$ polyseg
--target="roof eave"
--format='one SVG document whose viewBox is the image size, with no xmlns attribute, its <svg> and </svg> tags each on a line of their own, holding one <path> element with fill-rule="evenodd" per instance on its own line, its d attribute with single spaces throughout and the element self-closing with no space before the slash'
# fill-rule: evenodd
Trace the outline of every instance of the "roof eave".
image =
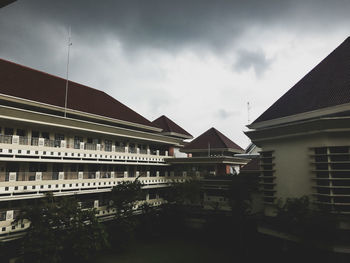
<svg viewBox="0 0 350 263">
<path fill-rule="evenodd" d="M 246 152 L 242 149 L 243 150 L 232 148 L 215 148 L 195 149 L 185 148 L 187 149 L 182 149 L 179 151 L 187 153 L 198 152 L 199 152 L 218 151 L 223 151 L 235 153 L 242 153 Z"/>
<path fill-rule="evenodd" d="M 172 136 L 179 137 L 185 139 L 193 139 L 193 137 L 188 135 L 178 133 L 174 132 L 163 132 L 161 133 L 168 136 Z"/>
<path fill-rule="evenodd" d="M 258 122 L 254 122 L 246 126 L 250 129 L 258 129 L 265 128 L 270 126 L 274 126 L 282 124 L 309 119 L 314 118 L 321 117 L 327 115 L 338 113 L 350 110 L 350 103 L 345 103 L 347 104 L 342 104 L 330 107 L 328 107 L 312 111 L 305 112 L 293 115 L 291 115 L 279 118 Z"/>
<path fill-rule="evenodd" d="M 90 117 L 96 119 L 101 119 L 112 122 L 133 127 L 136 127 L 157 132 L 161 132 L 162 130 L 160 128 L 132 122 L 116 119 L 100 115 L 80 111 L 67 108 L 65 112 L 83 116 Z M 5 94 L 0 93 L 0 98 L 7 100 L 25 104 L 29 104 L 33 106 L 49 109 L 52 109 L 63 112 L 65 111 L 64 107 L 57 106 L 27 99 L 17 97 Z"/>
</svg>

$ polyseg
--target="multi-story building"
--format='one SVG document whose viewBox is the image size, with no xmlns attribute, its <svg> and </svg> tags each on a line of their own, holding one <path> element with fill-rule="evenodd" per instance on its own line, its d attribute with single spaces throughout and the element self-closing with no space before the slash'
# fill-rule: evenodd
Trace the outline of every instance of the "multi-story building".
<svg viewBox="0 0 350 263">
<path fill-rule="evenodd" d="M 193 138 L 190 134 L 164 116 L 153 123 L 105 93 L 101 91 L 68 81 L 68 89 L 64 79 L 4 60 L 0 60 L 0 239 L 9 239 L 15 237 L 29 225 L 11 225 L 20 205 L 27 204 L 49 192 L 57 196 L 78 195 L 83 207 L 95 207 L 99 212 L 98 216 L 106 219 L 116 211 L 107 208 L 106 194 L 117 184 L 126 180 L 134 180 L 137 176 L 143 185 L 147 201 L 156 205 L 162 202 L 158 190 L 169 185 L 173 181 L 183 181 L 185 177 L 183 173 L 176 173 L 166 161 L 172 159 L 179 148 L 183 147 L 185 139 Z M 164 120 L 172 125 L 163 128 L 162 124 Z"/>
<path fill-rule="evenodd" d="M 8 61 L 0 59 L 0 240 L 10 240 L 22 235 L 30 223 L 18 225 L 12 223 L 22 205 L 31 205 L 34 199 L 42 197 L 49 192 L 57 196 L 77 195 L 83 208 L 93 207 L 97 209 L 100 220 L 108 220 L 114 218 L 115 210 L 108 207 L 109 193 L 113 187 L 124 181 L 139 179 L 145 194 L 145 201 L 157 206 L 164 202 L 162 198 L 163 189 L 170 186 L 172 182 L 184 182 L 188 177 L 203 178 L 210 183 L 227 185 L 226 175 L 238 173 L 241 166 L 247 163 L 247 159 L 234 156 L 245 151 L 213 127 L 190 143 L 184 140 L 193 138 L 191 134 L 164 115 L 151 122 L 142 116 L 105 93 L 101 91 Z M 209 191 L 222 192 L 224 188 L 207 190 L 205 197 L 210 195 Z M 222 194 L 208 198 L 220 199 Z"/>
<path fill-rule="evenodd" d="M 346 217 L 350 212 L 350 85 L 350 38 L 348 38 L 260 116 L 249 126 L 250 130 L 246 133 L 256 145 L 262 148 L 260 161 L 261 171 L 261 183 L 265 207 L 265 215 L 275 215 L 275 207 L 278 199 L 294 198 L 309 196 L 315 206 Z"/>
<path fill-rule="evenodd" d="M 180 151 L 187 154 L 189 156 L 169 159 L 168 162 L 172 164 L 175 173 L 183 173 L 184 175 L 202 179 L 201 180 L 202 188 L 202 196 L 201 200 L 203 204 L 204 209 L 224 210 L 229 211 L 231 207 L 228 201 L 228 193 L 232 180 L 232 176 L 239 174 L 241 168 L 248 163 L 249 159 L 235 156 L 245 152 L 243 149 L 215 128 L 211 128 L 184 146 Z"/>
</svg>

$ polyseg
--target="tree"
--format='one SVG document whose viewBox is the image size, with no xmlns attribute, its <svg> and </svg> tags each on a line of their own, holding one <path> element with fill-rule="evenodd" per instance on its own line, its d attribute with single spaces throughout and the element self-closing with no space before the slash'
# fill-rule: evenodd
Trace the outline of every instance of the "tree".
<svg viewBox="0 0 350 263">
<path fill-rule="evenodd" d="M 109 226 L 109 230 L 112 234 L 110 236 L 110 240 L 114 248 L 121 249 L 125 249 L 130 241 L 134 238 L 134 233 L 138 223 L 138 219 L 134 215 L 135 210 L 133 209 L 137 203 L 137 202 L 145 199 L 142 189 L 142 185 L 137 178 L 133 181 L 125 181 L 113 187 L 110 197 L 111 197 L 111 201 L 110 206 L 116 209 L 116 213 L 115 220 Z"/>
<path fill-rule="evenodd" d="M 280 228 L 278 229 L 297 236 L 299 238 L 304 242 L 315 241 L 319 243 L 324 241 L 328 244 L 335 240 L 337 233 L 338 217 L 339 215 L 331 211 L 319 209 L 310 205 L 309 197 L 305 196 L 298 198 L 287 198 L 285 201 L 279 200 L 277 208 L 277 214 L 273 222 L 275 227 Z"/>
<path fill-rule="evenodd" d="M 35 201 L 34 206 L 22 207 L 20 217 L 14 223 L 22 223 L 26 220 L 30 220 L 30 226 L 25 236 L 22 240 L 23 255 L 22 262 L 66 262 L 74 260 L 76 262 L 85 261 L 92 257 L 98 251 L 108 246 L 107 235 L 103 227 L 98 221 L 96 217 L 96 213 L 94 209 L 81 209 L 80 205 L 75 197 L 67 197 L 59 198 L 55 197 L 51 194 L 47 194 L 44 198 Z"/>
<path fill-rule="evenodd" d="M 200 191 L 201 185 L 199 180 L 190 179 L 183 182 L 172 182 L 169 188 L 165 191 L 164 198 L 171 204 L 181 205 L 198 204 L 200 201 Z"/>
</svg>

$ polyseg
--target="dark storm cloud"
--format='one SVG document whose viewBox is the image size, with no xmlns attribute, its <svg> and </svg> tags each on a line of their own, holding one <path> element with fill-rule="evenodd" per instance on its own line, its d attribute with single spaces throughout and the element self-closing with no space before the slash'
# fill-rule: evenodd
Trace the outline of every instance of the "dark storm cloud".
<svg viewBox="0 0 350 263">
<path fill-rule="evenodd" d="M 239 50 L 237 53 L 238 57 L 236 62 L 235 62 L 233 66 L 234 70 L 238 71 L 239 72 L 253 68 L 255 72 L 258 77 L 262 75 L 268 68 L 272 61 L 272 59 L 268 59 L 262 50 L 254 51 L 243 50 Z"/>
<path fill-rule="evenodd" d="M 339 0 L 331 1 L 301 0 L 255 0 L 251 1 L 231 0 L 108 0 L 101 1 L 91 0 L 58 1 L 38 0 L 18 0 L 0 10 L 0 57 L 12 60 L 50 72 L 64 76 L 65 72 L 66 48 L 67 27 L 71 26 L 73 34 L 73 47 L 75 51 L 82 50 L 83 45 L 87 52 L 100 52 L 105 43 L 109 39 L 117 39 L 125 56 L 131 59 L 137 58 L 140 53 L 148 53 L 152 57 L 152 51 L 161 51 L 172 55 L 183 50 L 190 50 L 201 54 L 207 52 L 211 52 L 222 57 L 226 56 L 227 51 L 237 52 L 239 65 L 236 63 L 235 69 L 244 70 L 252 66 L 257 74 L 263 74 L 270 63 L 263 54 L 245 52 L 245 47 L 239 46 L 239 41 L 250 28 L 266 29 L 281 28 L 286 32 L 297 30 L 308 32 L 333 30 L 349 24 L 348 10 L 350 9 L 350 1 Z M 80 58 L 75 60 L 84 65 L 88 62 L 86 57 L 93 57 L 93 54 L 79 53 Z M 80 66 L 77 62 L 76 69 Z"/>
<path fill-rule="evenodd" d="M 2 16 L 8 19 L 19 19 L 28 24 L 32 24 L 31 32 L 36 30 L 35 21 L 44 21 L 49 24 L 56 24 L 66 26 L 71 25 L 75 34 L 79 37 L 83 37 L 92 44 L 98 44 L 101 35 L 115 35 L 121 40 L 124 48 L 146 48 L 150 46 L 167 50 L 173 50 L 190 45 L 204 47 L 219 51 L 231 45 L 233 40 L 238 38 L 250 25 L 266 26 L 273 24 L 284 26 L 288 29 L 291 23 L 306 26 L 325 26 L 344 19 L 348 19 L 349 1 L 327 1 L 287 0 L 283 1 L 271 0 L 240 1 L 236 0 L 140 0 L 128 0 L 124 1 L 108 0 L 102 1 L 90 0 L 58 1 L 36 0 L 20 0 L 0 11 Z M 2 27 L 2 31 L 7 29 Z"/>
</svg>

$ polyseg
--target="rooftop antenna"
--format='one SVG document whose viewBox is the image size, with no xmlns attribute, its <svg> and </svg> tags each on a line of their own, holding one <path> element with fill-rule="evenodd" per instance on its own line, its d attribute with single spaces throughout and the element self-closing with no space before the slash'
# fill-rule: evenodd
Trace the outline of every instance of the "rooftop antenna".
<svg viewBox="0 0 350 263">
<path fill-rule="evenodd" d="M 68 86 L 69 80 L 68 82 L 69 71 L 69 67 L 70 49 L 71 44 L 72 46 L 71 37 L 71 27 L 69 27 L 68 32 L 68 49 L 67 60 L 66 77 L 66 81 L 65 98 L 64 116 L 66 118 L 67 111 L 67 107 L 68 91 Z"/>
<path fill-rule="evenodd" d="M 248 124 L 250 124 L 250 114 L 251 106 L 249 100 L 247 103 L 247 113 L 248 117 L 247 115 L 248 120 Z"/>
</svg>

